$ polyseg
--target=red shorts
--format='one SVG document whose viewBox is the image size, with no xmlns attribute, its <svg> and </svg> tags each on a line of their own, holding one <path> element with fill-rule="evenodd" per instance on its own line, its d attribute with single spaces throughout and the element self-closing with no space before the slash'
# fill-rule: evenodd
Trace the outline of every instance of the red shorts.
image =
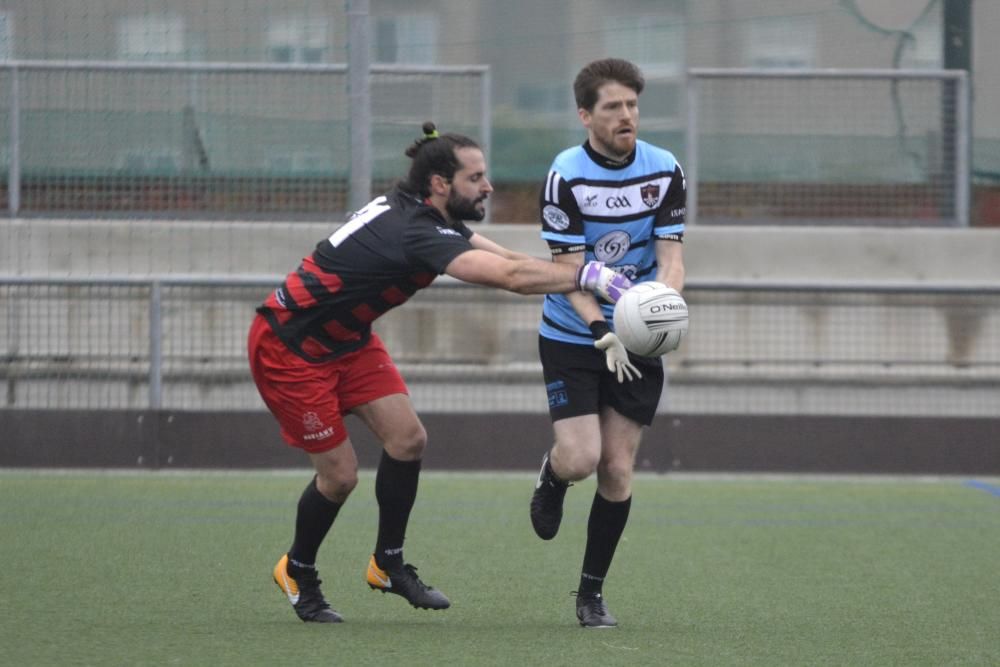
<svg viewBox="0 0 1000 667">
<path fill-rule="evenodd" d="M 295 355 L 278 339 L 262 315 L 257 315 L 249 331 L 248 348 L 251 371 L 260 395 L 280 424 L 282 436 L 288 444 L 312 453 L 327 451 L 341 444 L 348 437 L 342 417 L 355 407 L 392 394 L 408 394 L 406 385 L 380 339 L 373 333 L 367 346 L 325 363 L 310 363 Z"/>
</svg>

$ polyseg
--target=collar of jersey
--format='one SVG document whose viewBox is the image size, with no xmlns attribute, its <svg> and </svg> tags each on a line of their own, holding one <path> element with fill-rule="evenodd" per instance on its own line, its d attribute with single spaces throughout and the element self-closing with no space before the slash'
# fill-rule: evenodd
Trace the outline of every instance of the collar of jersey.
<svg viewBox="0 0 1000 667">
<path fill-rule="evenodd" d="M 624 160 L 620 161 L 612 160 L 599 153 L 589 144 L 589 139 L 582 145 L 588 155 L 594 162 L 603 167 L 609 169 L 623 169 L 629 166 L 635 161 L 636 155 L 636 150 L 633 150 Z"/>
<path fill-rule="evenodd" d="M 411 192 L 400 185 L 396 187 L 399 195 L 407 199 L 428 214 L 435 218 L 437 224 L 452 227 L 452 226 L 439 210 L 417 194 Z"/>
</svg>

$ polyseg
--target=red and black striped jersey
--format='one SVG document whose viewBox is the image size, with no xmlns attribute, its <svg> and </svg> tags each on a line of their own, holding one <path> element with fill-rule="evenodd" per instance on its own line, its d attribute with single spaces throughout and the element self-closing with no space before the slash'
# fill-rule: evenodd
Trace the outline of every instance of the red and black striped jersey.
<svg viewBox="0 0 1000 667">
<path fill-rule="evenodd" d="M 456 256 L 473 248 L 469 241 L 473 233 L 463 222 L 450 223 L 435 209 L 399 187 L 386 195 L 378 197 L 356 213 L 329 237 L 319 242 L 314 252 L 299 265 L 257 310 L 265 317 L 276 334 L 289 349 L 307 361 L 325 361 L 361 348 L 370 337 L 372 321 L 408 300 L 416 291 L 429 285 Z"/>
</svg>

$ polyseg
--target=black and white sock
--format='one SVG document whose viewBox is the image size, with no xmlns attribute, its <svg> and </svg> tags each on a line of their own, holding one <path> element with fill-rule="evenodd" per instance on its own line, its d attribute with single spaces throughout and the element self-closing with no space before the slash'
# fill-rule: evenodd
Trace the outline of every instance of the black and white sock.
<svg viewBox="0 0 1000 667">
<path fill-rule="evenodd" d="M 587 540 L 579 588 L 581 594 L 602 593 L 603 583 L 609 569 L 620 538 L 628 519 L 631 503 L 631 497 L 623 501 L 617 502 L 608 501 L 596 492 L 588 521 Z"/>
<path fill-rule="evenodd" d="M 421 466 L 421 460 L 403 461 L 392 458 L 383 450 L 377 473 L 375 487 L 376 498 L 379 506 L 379 523 L 375 554 L 376 563 L 383 569 L 396 569 L 403 565 L 403 546 L 410 513 L 415 502 Z"/>
<path fill-rule="evenodd" d="M 307 568 L 315 566 L 318 550 L 337 516 L 342 505 L 323 496 L 316 486 L 315 476 L 303 492 L 298 503 L 294 538 L 292 546 L 288 553 L 290 560 L 294 566 Z"/>
</svg>

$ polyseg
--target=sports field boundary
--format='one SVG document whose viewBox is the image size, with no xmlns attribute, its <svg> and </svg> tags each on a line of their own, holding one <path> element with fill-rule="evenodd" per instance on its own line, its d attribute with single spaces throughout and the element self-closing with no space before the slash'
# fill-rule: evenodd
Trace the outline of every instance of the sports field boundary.
<svg viewBox="0 0 1000 667">
<path fill-rule="evenodd" d="M 635 469 L 644 472 L 685 472 L 830 473 L 939 475 L 1000 475 L 1000 419 L 972 417 L 903 417 L 675 414 L 659 416 L 644 436 Z M 0 449 L 0 467 L 197 469 L 204 468 L 271 469 L 303 466 L 302 452 L 283 444 L 273 418 L 265 412 L 37 410 L 0 410 L 0 433 L 4 434 L 4 447 Z M 421 416 L 430 436 L 424 467 L 429 470 L 535 470 L 543 453 L 551 444 L 551 425 L 546 414 L 501 413 L 489 414 L 432 413 Z M 376 467 L 381 447 L 357 419 L 348 418 L 347 424 L 362 468 Z"/>
</svg>

